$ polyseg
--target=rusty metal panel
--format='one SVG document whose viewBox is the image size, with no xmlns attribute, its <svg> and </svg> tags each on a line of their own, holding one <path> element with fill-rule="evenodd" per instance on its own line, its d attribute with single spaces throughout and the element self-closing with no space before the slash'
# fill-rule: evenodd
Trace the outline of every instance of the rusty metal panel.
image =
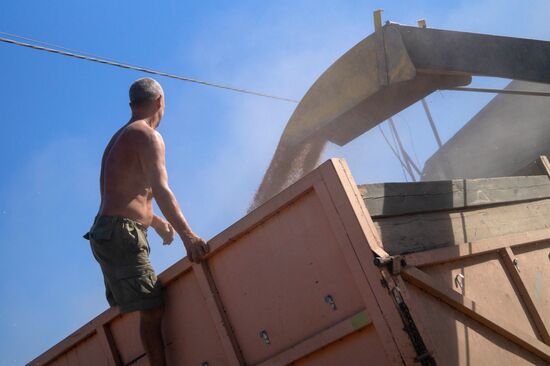
<svg viewBox="0 0 550 366">
<path fill-rule="evenodd" d="M 240 238 L 209 261 L 210 268 L 246 362 L 252 364 L 265 360 L 298 342 L 359 311 L 365 306 L 356 287 L 350 270 L 341 252 L 319 199 L 313 190 Z"/>
</svg>

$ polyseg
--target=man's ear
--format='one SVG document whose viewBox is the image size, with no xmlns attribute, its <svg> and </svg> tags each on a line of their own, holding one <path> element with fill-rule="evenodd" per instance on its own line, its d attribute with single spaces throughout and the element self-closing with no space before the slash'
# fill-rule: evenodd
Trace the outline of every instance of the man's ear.
<svg viewBox="0 0 550 366">
<path fill-rule="evenodd" d="M 160 109 L 161 105 L 161 103 L 162 95 L 158 97 L 155 101 L 155 105 L 157 109 Z"/>
</svg>

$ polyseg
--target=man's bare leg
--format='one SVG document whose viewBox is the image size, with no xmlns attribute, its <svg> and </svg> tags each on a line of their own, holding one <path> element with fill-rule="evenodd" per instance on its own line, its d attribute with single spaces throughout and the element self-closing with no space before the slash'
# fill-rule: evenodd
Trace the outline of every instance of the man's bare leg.
<svg viewBox="0 0 550 366">
<path fill-rule="evenodd" d="M 146 352 L 151 366 L 166 366 L 166 362 L 164 348 L 161 326 L 163 311 L 162 307 L 150 310 L 140 311 L 140 333 L 143 346 Z"/>
</svg>

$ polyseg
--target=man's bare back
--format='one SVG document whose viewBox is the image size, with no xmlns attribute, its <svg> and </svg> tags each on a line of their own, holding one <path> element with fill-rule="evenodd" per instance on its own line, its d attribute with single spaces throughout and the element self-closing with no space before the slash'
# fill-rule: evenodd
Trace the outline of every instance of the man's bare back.
<svg viewBox="0 0 550 366">
<path fill-rule="evenodd" d="M 165 243 L 170 243 L 173 239 L 174 231 L 179 235 L 183 242 L 191 261 L 198 262 L 208 251 L 208 244 L 192 231 L 183 214 L 178 203 L 169 186 L 165 160 L 165 146 L 162 137 L 155 129 L 160 123 L 164 110 L 164 100 L 162 94 L 158 100 L 159 104 L 156 108 L 152 105 L 143 112 L 135 111 L 132 119 L 114 135 L 105 150 L 102 162 L 100 182 L 101 202 L 99 215 L 112 216 L 122 216 L 136 221 L 147 227 L 152 226 L 163 239 Z M 168 222 L 154 214 L 152 207 L 152 198 L 154 198 Z M 139 117 L 151 113 L 151 109 L 156 112 L 150 117 Z"/>
<path fill-rule="evenodd" d="M 139 222 L 146 226 L 150 226 L 153 220 L 152 200 L 153 196 L 151 186 L 147 179 L 140 160 L 140 153 L 139 149 L 143 147 L 142 142 L 148 139 L 149 134 L 159 134 L 141 120 L 127 124 L 114 135 L 105 150 L 102 161 L 100 184 L 102 202 L 99 213 L 101 215 L 116 215 L 126 217 Z"/>
</svg>

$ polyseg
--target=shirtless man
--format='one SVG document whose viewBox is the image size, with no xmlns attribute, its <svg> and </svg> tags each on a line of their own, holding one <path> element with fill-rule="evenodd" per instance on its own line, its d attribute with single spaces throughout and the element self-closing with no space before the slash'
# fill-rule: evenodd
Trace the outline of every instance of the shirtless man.
<svg viewBox="0 0 550 366">
<path fill-rule="evenodd" d="M 114 134 L 103 155 L 100 181 L 101 203 L 98 214 L 90 231 L 85 237 L 90 240 L 92 251 L 102 270 L 105 282 L 107 300 L 111 306 L 119 306 L 121 312 L 140 311 L 140 336 L 152 366 L 162 366 L 166 364 L 161 328 L 163 302 L 161 286 L 149 261 L 150 248 L 147 239 L 147 227 L 152 226 L 167 245 L 174 239 L 174 230 L 180 237 L 192 262 L 199 262 L 208 251 L 208 244 L 191 230 L 169 186 L 165 164 L 165 147 L 161 135 L 155 130 L 159 125 L 164 113 L 164 94 L 159 83 L 149 77 L 134 81 L 129 91 L 132 116 L 129 122 Z M 152 202 L 154 197 L 167 222 L 153 213 Z"/>
</svg>

